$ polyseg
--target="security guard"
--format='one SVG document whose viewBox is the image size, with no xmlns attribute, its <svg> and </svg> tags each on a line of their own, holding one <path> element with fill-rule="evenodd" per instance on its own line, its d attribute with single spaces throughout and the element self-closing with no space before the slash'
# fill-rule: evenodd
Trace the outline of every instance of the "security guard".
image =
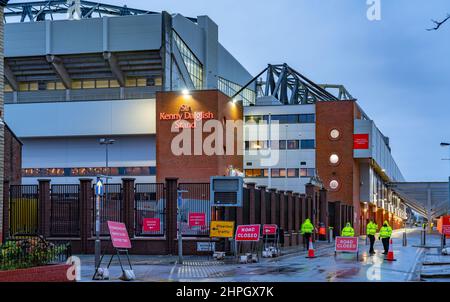
<svg viewBox="0 0 450 302">
<path fill-rule="evenodd" d="M 354 237 L 354 230 L 351 225 L 350 222 L 347 222 L 346 226 L 342 229 L 341 234 L 342 237 Z"/>
<path fill-rule="evenodd" d="M 378 225 L 372 220 L 368 223 L 366 228 L 367 228 L 366 232 L 370 242 L 370 245 L 369 254 L 375 254 L 374 247 L 375 239 L 375 235 L 377 231 L 378 227 Z"/>
<path fill-rule="evenodd" d="M 379 239 L 381 239 L 383 244 L 384 250 L 383 254 L 387 254 L 389 250 L 389 241 L 392 234 L 392 229 L 389 224 L 388 221 L 384 221 L 384 223 L 380 230 Z"/>
<path fill-rule="evenodd" d="M 304 241 L 304 246 L 306 246 L 307 251 L 309 248 L 309 242 L 312 234 L 314 230 L 314 226 L 311 222 L 309 218 L 308 218 L 302 223 L 301 228 L 301 234 L 303 235 Z"/>
</svg>

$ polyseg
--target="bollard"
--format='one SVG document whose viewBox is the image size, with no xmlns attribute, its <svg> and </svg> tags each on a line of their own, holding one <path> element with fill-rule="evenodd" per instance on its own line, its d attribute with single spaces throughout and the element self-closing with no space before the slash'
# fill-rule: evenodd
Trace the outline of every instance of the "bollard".
<svg viewBox="0 0 450 302">
<path fill-rule="evenodd" d="M 421 246 L 425 246 L 426 244 L 426 230 L 421 230 Z"/>
<path fill-rule="evenodd" d="M 407 235 L 406 230 L 403 234 L 403 247 L 406 247 L 407 245 Z"/>
<path fill-rule="evenodd" d="M 328 237 L 328 243 L 330 243 L 334 242 L 333 229 L 332 227 L 329 228 Z"/>
<path fill-rule="evenodd" d="M 443 233 L 441 236 L 441 247 L 440 249 L 442 255 L 443 250 L 445 247 L 445 236 Z"/>
</svg>

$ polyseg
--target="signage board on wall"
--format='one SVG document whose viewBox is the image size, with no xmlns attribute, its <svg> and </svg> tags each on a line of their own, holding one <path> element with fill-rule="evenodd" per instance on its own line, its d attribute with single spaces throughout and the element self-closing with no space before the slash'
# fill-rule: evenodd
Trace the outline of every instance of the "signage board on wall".
<svg viewBox="0 0 450 302">
<path fill-rule="evenodd" d="M 364 149 L 362 150 L 369 149 L 369 134 L 354 134 L 353 137 L 353 149 L 357 150 L 360 149 Z"/>
<path fill-rule="evenodd" d="M 161 225 L 160 218 L 144 218 L 143 221 L 143 232 L 160 232 L 161 228 Z"/>
<path fill-rule="evenodd" d="M 205 226 L 206 224 L 206 215 L 207 214 L 198 212 L 199 213 L 193 212 L 189 212 L 188 217 L 188 224 L 190 228 L 194 227 L 198 227 Z"/>
</svg>

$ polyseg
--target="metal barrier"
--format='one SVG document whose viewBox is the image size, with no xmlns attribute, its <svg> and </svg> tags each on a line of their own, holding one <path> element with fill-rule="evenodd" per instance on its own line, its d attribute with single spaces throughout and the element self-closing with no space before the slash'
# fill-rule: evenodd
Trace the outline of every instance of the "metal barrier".
<svg viewBox="0 0 450 302">
<path fill-rule="evenodd" d="M 10 185 L 10 192 L 9 215 L 9 235 L 11 237 L 18 233 L 25 234 L 36 234 L 39 230 L 39 216 L 38 205 L 39 191 L 37 185 Z"/>
<path fill-rule="evenodd" d="M 50 228 L 50 234 L 53 236 L 72 237 L 76 237 L 80 235 L 80 227 L 79 223 L 80 219 L 80 205 L 79 207 L 80 199 L 79 197 L 80 193 L 80 186 L 76 184 L 66 184 L 62 185 L 52 185 L 50 197 L 51 205 Z"/>
<path fill-rule="evenodd" d="M 104 184 L 104 195 L 100 202 L 100 236 L 109 236 L 109 232 L 107 224 L 107 221 L 124 221 L 123 212 L 122 184 Z M 92 215 L 93 222 L 92 225 L 92 234 L 95 234 L 95 215 Z M 95 207 L 95 198 L 92 198 L 92 213 L 94 213 Z M 94 190 L 94 184 L 91 190 Z M 92 196 L 96 196 L 93 193 Z"/>
<path fill-rule="evenodd" d="M 183 236 L 209 236 L 209 224 L 211 220 L 212 213 L 210 203 L 210 183 L 180 183 L 178 187 L 181 190 L 186 190 L 187 192 L 183 193 L 183 200 L 181 216 L 181 228 Z M 189 227 L 188 222 L 190 212 L 191 213 L 205 213 L 206 226 L 193 227 Z"/>
<path fill-rule="evenodd" d="M 144 183 L 135 185 L 135 204 L 134 208 L 135 212 L 135 236 L 162 236 L 165 234 L 166 200 L 165 189 L 163 183 Z M 159 231 L 143 231 L 143 222 L 145 218 L 154 218 L 159 219 L 160 224 Z"/>
</svg>

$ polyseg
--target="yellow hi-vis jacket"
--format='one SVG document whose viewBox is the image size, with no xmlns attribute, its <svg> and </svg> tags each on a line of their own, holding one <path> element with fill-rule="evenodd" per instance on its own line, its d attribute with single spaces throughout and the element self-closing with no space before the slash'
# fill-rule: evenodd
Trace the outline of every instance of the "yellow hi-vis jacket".
<svg viewBox="0 0 450 302">
<path fill-rule="evenodd" d="M 345 227 L 342 229 L 341 236 L 346 237 L 354 237 L 354 230 L 351 225 L 350 223 L 347 223 Z"/>
<path fill-rule="evenodd" d="M 379 236 L 382 238 L 390 238 L 392 234 L 392 229 L 387 221 L 385 221 L 382 227 L 381 227 Z M 384 226 L 385 225 L 387 226 Z"/>
<path fill-rule="evenodd" d="M 378 225 L 371 221 L 367 224 L 367 232 L 366 230 L 367 235 L 375 235 L 377 231 L 378 227 Z"/>
<path fill-rule="evenodd" d="M 300 230 L 302 235 L 306 233 L 313 233 L 314 227 L 310 220 L 311 219 L 305 219 L 301 226 L 301 230 Z"/>
</svg>

